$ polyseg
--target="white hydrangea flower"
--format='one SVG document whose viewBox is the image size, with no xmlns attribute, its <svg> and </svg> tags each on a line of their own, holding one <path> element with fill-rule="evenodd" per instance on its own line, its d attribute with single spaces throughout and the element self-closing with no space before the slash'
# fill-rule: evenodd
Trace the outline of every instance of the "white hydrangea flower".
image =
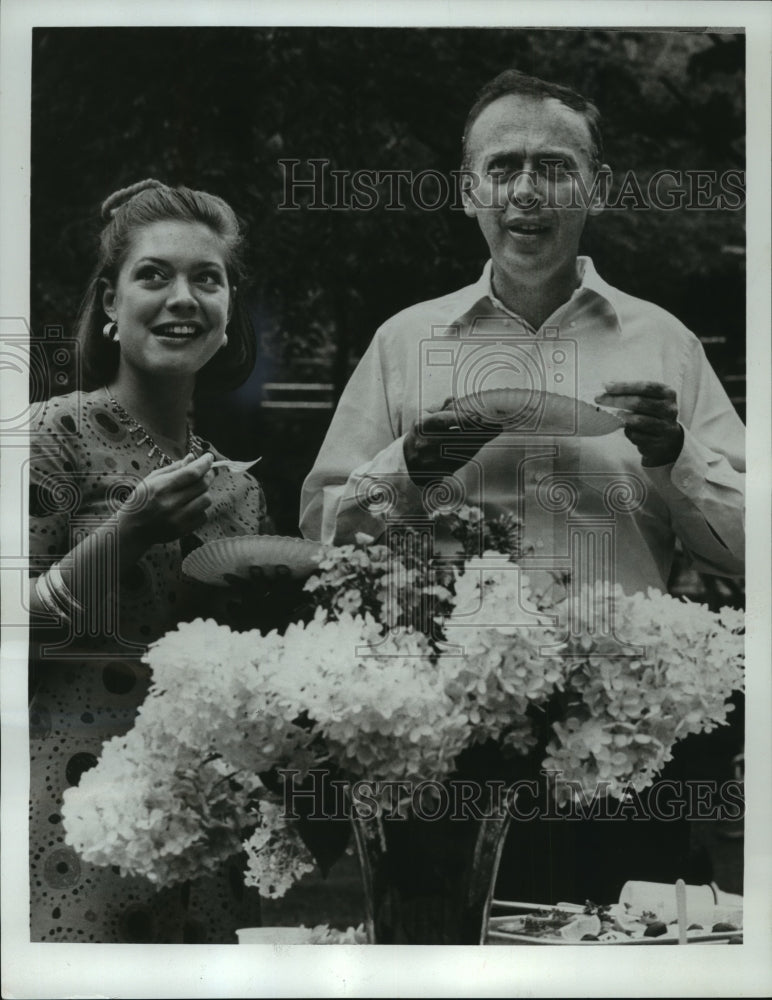
<svg viewBox="0 0 772 1000">
<path fill-rule="evenodd" d="M 567 643 L 566 652 L 574 654 L 565 689 L 577 696 L 578 707 L 564 724 L 555 724 L 555 738 L 550 742 L 545 766 L 561 770 L 565 779 L 579 782 L 590 795 L 596 782 L 609 782 L 609 793 L 620 797 L 627 788 L 643 791 L 672 756 L 674 742 L 691 733 L 707 732 L 726 721 L 731 692 L 743 689 L 743 615 L 724 608 L 718 615 L 699 604 L 677 599 L 652 589 L 646 594 L 628 596 L 617 590 L 613 596 L 615 634 L 626 642 L 641 647 L 639 655 L 620 655 L 619 645 L 612 637 L 580 635 Z M 594 617 L 599 610 L 596 602 L 581 600 L 579 606 L 589 608 Z"/>
<path fill-rule="evenodd" d="M 305 875 L 314 871 L 315 866 L 312 858 L 292 824 L 284 818 L 280 806 L 265 799 L 259 803 L 259 823 L 253 834 L 244 844 L 247 857 L 247 867 L 245 875 L 245 885 L 257 888 L 261 896 L 273 899 L 283 897 L 289 888 Z"/>
<path fill-rule="evenodd" d="M 67 842 L 94 864 L 114 865 L 163 885 L 212 871 L 247 842 L 248 881 L 267 895 L 280 895 L 313 864 L 293 826 L 266 797 L 258 775 L 275 768 L 295 771 L 301 779 L 313 768 L 331 761 L 348 780 L 440 780 L 452 774 L 461 751 L 490 738 L 519 753 L 530 752 L 539 740 L 534 719 L 555 718 L 543 765 L 591 795 L 600 782 L 614 795 L 645 788 L 669 759 L 676 740 L 726 722 L 729 694 L 742 688 L 742 614 L 725 608 L 719 614 L 655 591 L 631 596 L 586 594 L 574 603 L 583 616 L 566 636 L 536 604 L 527 575 L 497 552 L 469 559 L 455 579 L 454 613 L 445 624 L 448 641 L 463 645 L 464 656 L 443 656 L 419 629 L 385 627 L 410 610 L 422 587 L 449 601 L 451 592 L 404 563 L 394 566 L 385 547 L 347 546 L 322 553 L 319 573 L 305 589 L 324 595 L 313 621 L 290 625 L 284 633 L 234 632 L 209 620 L 184 623 L 149 647 L 152 685 L 131 733 L 106 743 L 99 763 L 65 794 L 63 815 Z M 594 627 L 602 613 L 631 649 L 622 656 L 616 638 Z M 471 509 L 463 515 L 471 523 L 478 515 Z"/>
</svg>

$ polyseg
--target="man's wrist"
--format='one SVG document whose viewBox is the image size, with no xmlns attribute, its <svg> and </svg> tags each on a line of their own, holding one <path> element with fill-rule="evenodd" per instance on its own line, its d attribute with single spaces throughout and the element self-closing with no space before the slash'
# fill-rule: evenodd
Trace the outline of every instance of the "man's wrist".
<svg viewBox="0 0 772 1000">
<path fill-rule="evenodd" d="M 685 436 L 683 426 L 678 423 L 678 433 L 670 447 L 664 446 L 654 450 L 650 456 L 642 455 L 642 466 L 646 468 L 657 468 L 671 466 L 677 461 L 683 449 Z"/>
</svg>

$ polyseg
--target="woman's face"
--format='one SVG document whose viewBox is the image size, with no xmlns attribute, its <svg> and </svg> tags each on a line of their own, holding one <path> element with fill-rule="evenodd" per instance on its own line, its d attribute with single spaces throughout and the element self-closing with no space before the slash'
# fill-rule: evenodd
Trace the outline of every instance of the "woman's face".
<svg viewBox="0 0 772 1000">
<path fill-rule="evenodd" d="M 227 279 L 222 240 L 204 224 L 179 221 L 159 221 L 137 229 L 114 286 L 109 282 L 103 294 L 103 306 L 107 315 L 117 323 L 117 339 L 120 346 L 120 367 L 128 366 L 141 373 L 191 379 L 226 342 L 225 330 L 231 311 L 231 290 Z"/>
</svg>

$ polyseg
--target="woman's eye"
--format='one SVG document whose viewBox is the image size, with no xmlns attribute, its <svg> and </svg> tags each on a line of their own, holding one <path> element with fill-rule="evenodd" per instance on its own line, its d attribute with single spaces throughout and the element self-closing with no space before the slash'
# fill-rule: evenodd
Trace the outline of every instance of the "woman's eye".
<svg viewBox="0 0 772 1000">
<path fill-rule="evenodd" d="M 160 269 L 154 266 L 147 266 L 140 269 L 137 276 L 140 280 L 148 282 L 157 282 L 165 280 L 166 276 Z"/>
<path fill-rule="evenodd" d="M 222 285 L 223 281 L 221 275 L 217 272 L 202 272 L 196 279 L 198 283 L 205 285 Z"/>
</svg>

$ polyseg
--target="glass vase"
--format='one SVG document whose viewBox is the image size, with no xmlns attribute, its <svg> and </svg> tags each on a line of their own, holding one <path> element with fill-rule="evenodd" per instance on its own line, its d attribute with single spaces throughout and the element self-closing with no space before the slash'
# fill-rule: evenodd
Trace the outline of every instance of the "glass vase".
<svg viewBox="0 0 772 1000">
<path fill-rule="evenodd" d="M 365 923 L 370 944 L 474 945 L 485 942 L 488 916 L 503 846 L 511 821 L 501 790 L 481 783 L 472 808 L 460 809 L 458 795 L 448 794 L 447 808 L 430 817 L 427 811 L 413 809 L 404 817 L 378 815 L 365 817 L 354 813 L 352 822 L 365 899 Z M 453 781 L 442 787 L 453 791 Z"/>
</svg>

